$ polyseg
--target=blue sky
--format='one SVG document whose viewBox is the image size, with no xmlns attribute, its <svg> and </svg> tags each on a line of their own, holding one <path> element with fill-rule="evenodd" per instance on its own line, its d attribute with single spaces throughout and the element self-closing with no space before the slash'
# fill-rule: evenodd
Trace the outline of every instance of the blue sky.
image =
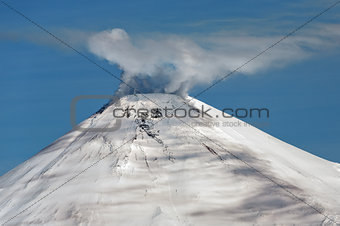
<svg viewBox="0 0 340 226">
<path fill-rule="evenodd" d="M 0 5 L 0 63 L 1 67 L 0 84 L 0 129 L 0 175 L 6 172 L 30 157 L 71 129 L 69 118 L 70 103 L 73 97 L 84 94 L 111 94 L 117 89 L 119 82 L 73 52 L 61 46 L 54 40 L 8 9 Z M 173 34 L 190 39 L 209 37 L 216 33 L 250 35 L 262 37 L 283 35 L 323 9 L 334 1 L 263 1 L 132 1 L 126 2 L 110 1 L 98 3 L 91 1 L 74 2 L 64 1 L 45 1 L 23 2 L 14 0 L 8 3 L 74 46 L 118 76 L 121 71 L 115 66 L 89 52 L 86 43 L 89 35 L 109 29 L 118 28 L 124 29 L 132 37 Z M 268 133 L 313 154 L 332 161 L 340 162 L 339 140 L 340 130 L 340 122 L 337 117 L 340 113 L 340 79 L 339 75 L 340 55 L 338 45 L 330 45 L 336 40 L 322 37 L 323 42 L 316 49 L 312 49 L 310 56 L 273 68 L 269 67 L 255 72 L 250 76 L 238 73 L 203 94 L 199 99 L 219 109 L 227 107 L 265 107 L 270 109 L 270 118 L 262 121 L 247 120 Z M 306 29 L 299 31 L 299 36 L 308 37 L 312 34 L 309 29 L 316 25 L 323 26 L 340 24 L 340 5 L 316 20 Z M 79 104 L 79 118 L 84 119 L 97 110 L 105 101 L 87 101 Z M 206 86 L 202 85 L 189 92 L 192 96 Z M 314 29 L 313 36 L 318 36 Z"/>
</svg>

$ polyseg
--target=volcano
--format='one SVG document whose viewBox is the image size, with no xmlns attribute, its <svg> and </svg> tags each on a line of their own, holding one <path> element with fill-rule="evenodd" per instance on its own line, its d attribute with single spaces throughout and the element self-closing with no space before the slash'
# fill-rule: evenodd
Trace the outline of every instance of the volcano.
<svg viewBox="0 0 340 226">
<path fill-rule="evenodd" d="M 79 124 L 80 128 L 71 131 L 17 167 L 0 177 L 0 222 L 5 225 L 180 225 L 334 225 L 340 222 L 340 165 L 320 158 L 277 139 L 254 127 L 235 118 L 197 117 L 165 117 L 161 113 L 154 117 L 149 114 L 138 114 L 126 109 L 152 109 L 161 107 L 191 109 L 200 114 L 203 105 L 212 116 L 222 115 L 222 112 L 198 100 L 167 94 L 138 94 L 126 96 L 112 102 L 86 120 Z M 118 118 L 111 113 L 117 108 L 123 109 L 124 117 Z"/>
</svg>

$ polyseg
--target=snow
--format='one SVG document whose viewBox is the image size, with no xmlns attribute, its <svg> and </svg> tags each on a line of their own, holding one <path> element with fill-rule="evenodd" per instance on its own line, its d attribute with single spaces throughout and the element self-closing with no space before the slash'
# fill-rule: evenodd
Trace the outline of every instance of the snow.
<svg viewBox="0 0 340 226">
<path fill-rule="evenodd" d="M 96 132 L 87 130 L 83 131 L 71 131 L 37 154 L 0 178 L 0 222 L 9 225 L 177 225 L 269 225 L 277 224 L 318 225 L 332 225 L 340 221 L 340 165 L 317 157 L 277 139 L 251 126 L 228 127 L 222 126 L 223 122 L 241 122 L 235 118 L 173 118 L 163 119 L 159 118 L 147 119 L 145 123 L 151 127 L 144 130 L 139 126 L 143 122 L 135 120 L 137 115 L 133 114 L 128 118 L 123 118 L 119 129 L 115 131 Z M 82 128 L 113 128 L 117 121 L 112 115 L 113 108 L 119 106 L 125 109 L 142 107 L 150 109 L 161 106 L 201 109 L 201 105 L 212 109 L 208 114 L 221 115 L 220 111 L 198 100 L 166 94 L 148 94 L 127 96 L 109 106 L 100 114 L 96 114 L 81 123 Z M 207 123 L 215 124 L 207 127 Z"/>
</svg>

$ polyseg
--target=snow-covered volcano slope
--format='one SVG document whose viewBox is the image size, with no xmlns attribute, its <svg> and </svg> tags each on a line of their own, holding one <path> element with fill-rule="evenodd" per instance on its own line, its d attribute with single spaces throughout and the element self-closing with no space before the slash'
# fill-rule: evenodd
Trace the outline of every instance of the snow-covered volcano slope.
<svg viewBox="0 0 340 226">
<path fill-rule="evenodd" d="M 332 225 L 340 221 L 340 165 L 319 158 L 281 141 L 251 126 L 225 127 L 222 122 L 238 122 L 238 119 L 206 118 L 168 118 L 147 118 L 145 123 L 132 112 L 129 118 L 123 118 L 119 129 L 115 131 L 72 131 L 59 139 L 33 157 L 0 178 L 0 220 L 7 225 L 176 225 L 247 225 L 251 224 L 266 225 L 280 224 L 315 225 Z M 117 121 L 112 114 L 113 109 L 119 106 L 124 109 L 131 108 L 152 108 L 159 107 L 141 95 L 134 95 L 125 97 L 81 123 L 81 127 L 96 128 L 113 128 Z M 147 97 L 164 107 L 173 108 L 188 102 L 177 96 L 162 94 L 148 94 Z M 195 99 L 181 108 L 212 108 L 209 114 L 220 116 L 222 112 Z M 220 125 L 210 126 L 206 124 L 220 121 Z"/>
</svg>

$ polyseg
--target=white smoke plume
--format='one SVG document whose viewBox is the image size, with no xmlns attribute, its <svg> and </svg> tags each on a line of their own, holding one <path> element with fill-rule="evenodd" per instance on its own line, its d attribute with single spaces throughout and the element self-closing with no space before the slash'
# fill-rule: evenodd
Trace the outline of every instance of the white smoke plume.
<svg viewBox="0 0 340 226">
<path fill-rule="evenodd" d="M 175 35 L 159 36 L 133 39 L 123 29 L 114 29 L 97 33 L 89 38 L 89 48 L 91 52 L 113 64 L 117 64 L 122 71 L 122 80 L 139 91 L 122 84 L 116 94 L 121 95 L 133 94 L 134 92 L 149 93 L 173 93 L 185 96 L 191 88 L 197 85 L 210 84 L 215 80 L 224 76 L 280 38 L 279 36 L 263 37 L 244 35 L 227 35 L 223 33 L 212 35 L 208 37 L 195 37 L 191 38 Z M 335 40 L 339 40 L 339 25 L 329 25 L 334 26 L 332 30 L 327 26 L 322 26 L 316 29 L 305 31 L 309 35 L 290 37 L 239 71 L 245 74 L 252 74 L 270 67 L 284 66 L 289 63 L 309 57 L 317 50 L 326 46 L 334 46 Z M 328 31 L 326 36 L 322 34 L 321 28 Z"/>
</svg>

